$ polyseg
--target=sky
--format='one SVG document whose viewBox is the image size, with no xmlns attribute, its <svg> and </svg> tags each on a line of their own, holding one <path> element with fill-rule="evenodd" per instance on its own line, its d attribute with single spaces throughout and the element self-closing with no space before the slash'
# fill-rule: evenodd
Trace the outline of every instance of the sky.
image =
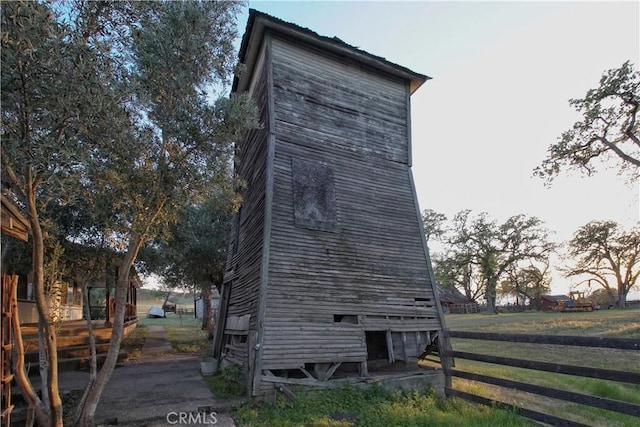
<svg viewBox="0 0 640 427">
<path fill-rule="evenodd" d="M 412 127 L 413 171 L 420 208 L 444 213 L 450 220 L 459 210 L 470 209 L 475 213 L 486 212 L 498 222 L 520 213 L 542 219 L 557 242 L 567 241 L 579 227 L 592 220 L 614 220 L 627 227 L 640 220 L 639 183 L 628 183 L 605 163 L 593 177 L 585 177 L 575 172 L 562 173 L 548 189 L 541 179 L 532 176 L 533 169 L 544 160 L 548 147 L 580 117 L 567 103 L 570 98 L 582 98 L 588 89 L 596 87 L 603 72 L 631 59 L 637 69 L 640 62 L 640 2 L 362 2 L 358 1 L 334 2 L 251 1 L 249 7 L 310 29 L 324 36 L 335 36 L 352 45 L 432 78 L 412 95 Z M 572 282 L 554 274 L 553 293 L 567 293 Z M 240 34 L 244 32 L 248 15 L 246 8 L 237 21 Z"/>
</svg>

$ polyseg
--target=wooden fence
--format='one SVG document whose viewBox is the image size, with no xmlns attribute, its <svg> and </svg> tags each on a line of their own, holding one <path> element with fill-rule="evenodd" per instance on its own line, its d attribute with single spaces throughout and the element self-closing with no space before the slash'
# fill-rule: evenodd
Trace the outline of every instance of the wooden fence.
<svg viewBox="0 0 640 427">
<path fill-rule="evenodd" d="M 459 397 L 478 403 L 511 409 L 523 416 L 544 423 L 561 426 L 586 426 L 584 424 L 529 409 L 500 402 L 452 388 L 452 377 L 456 377 L 516 390 L 629 415 L 640 417 L 640 405 L 537 385 L 483 375 L 454 369 L 453 360 L 464 359 L 506 366 L 542 371 L 635 384 L 640 384 L 640 373 L 619 371 L 536 361 L 517 359 L 452 350 L 450 338 L 458 338 L 491 341 L 496 341 L 583 347 L 616 349 L 638 352 L 638 363 L 640 363 L 640 339 L 610 338 L 575 336 L 553 336 L 518 334 L 470 332 L 445 330 L 442 336 L 441 346 L 443 349 L 441 358 L 445 374 L 445 392 L 447 396 Z"/>
</svg>

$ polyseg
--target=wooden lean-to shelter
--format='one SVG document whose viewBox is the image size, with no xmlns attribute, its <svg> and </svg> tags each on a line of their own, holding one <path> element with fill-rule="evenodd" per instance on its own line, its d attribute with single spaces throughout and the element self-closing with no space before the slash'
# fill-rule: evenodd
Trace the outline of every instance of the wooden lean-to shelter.
<svg viewBox="0 0 640 427">
<path fill-rule="evenodd" d="M 214 343 L 215 358 L 244 366 L 251 395 L 258 396 L 284 384 L 322 385 L 383 375 L 388 379 L 421 378 L 441 386 L 441 371 L 418 371 L 417 359 L 435 342 L 444 322 L 422 229 L 411 169 L 410 97 L 428 78 L 330 37 L 326 37 L 251 9 L 239 56 L 247 71 L 234 81 L 233 92 L 251 94 L 259 109 L 262 127 L 252 131 L 237 146 L 236 174 L 245 182 L 242 205 L 235 218 Z"/>
</svg>

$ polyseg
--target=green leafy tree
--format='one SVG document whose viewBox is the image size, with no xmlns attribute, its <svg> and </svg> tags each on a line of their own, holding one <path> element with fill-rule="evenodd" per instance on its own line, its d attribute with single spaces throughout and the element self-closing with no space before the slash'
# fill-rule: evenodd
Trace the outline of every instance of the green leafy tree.
<svg viewBox="0 0 640 427">
<path fill-rule="evenodd" d="M 221 192 L 217 195 L 201 204 L 188 206 L 184 208 L 178 221 L 172 226 L 169 239 L 157 241 L 141 254 L 140 258 L 146 265 L 147 270 L 161 276 L 164 283 L 173 288 L 181 286 L 193 289 L 200 293 L 204 303 L 203 329 L 210 329 L 211 313 L 206 309 L 210 307 L 212 290 L 221 286 L 225 270 L 227 249 L 229 243 L 231 218 L 237 204 L 237 197 L 231 192 Z"/>
<path fill-rule="evenodd" d="M 233 42 L 236 36 L 235 18 L 239 10 L 238 2 L 157 2 L 150 8 L 142 8 L 137 20 L 128 29 L 131 36 L 130 80 L 133 96 L 126 107 L 134 125 L 130 132 L 130 145 L 126 152 L 110 153 L 111 164 L 106 162 L 92 171 L 89 178 L 102 196 L 113 201 L 112 210 L 120 219 L 115 234 L 120 236 L 124 249 L 118 273 L 112 338 L 105 362 L 89 392 L 84 409 L 77 421 L 81 426 L 92 422 L 99 398 L 115 366 L 122 337 L 125 309 L 126 288 L 131 268 L 144 244 L 159 235 L 169 235 L 171 225 L 179 220 L 179 214 L 184 207 L 205 200 L 229 184 L 233 142 L 239 140 L 248 129 L 257 125 L 255 108 L 246 95 L 219 99 L 212 103 L 210 90 L 214 85 L 228 82 L 235 65 Z"/>
<path fill-rule="evenodd" d="M 507 269 L 506 273 L 506 277 L 500 284 L 500 293 L 505 294 L 513 295 L 524 302 L 528 300 L 531 305 L 536 309 L 541 296 L 549 294 L 551 290 L 550 264 L 548 258 L 541 257 L 540 262 L 528 262 L 526 265 L 516 264 Z"/>
<path fill-rule="evenodd" d="M 109 58 L 99 53 L 106 46 L 97 40 L 91 23 L 93 11 L 88 7 L 76 14 L 73 23 L 63 21 L 46 2 L 3 2 L 1 19 L 2 33 L 2 149 L 1 153 L 3 183 L 23 207 L 30 224 L 31 232 L 33 284 L 37 308 L 44 330 L 48 372 L 45 399 L 41 399 L 33 393 L 31 386 L 19 372 L 18 381 L 29 406 L 34 410 L 37 424 L 62 426 L 62 404 L 58 388 L 56 328 L 45 287 L 45 237 L 47 233 L 47 222 L 42 213 L 51 203 L 63 203 L 73 197 L 84 171 L 92 159 L 92 151 L 100 148 L 97 135 L 116 135 L 124 119 L 108 80 L 113 74 L 113 65 Z M 105 123 L 104 117 L 110 117 L 109 124 Z"/>
<path fill-rule="evenodd" d="M 502 225 L 490 219 L 485 212 L 473 217 L 468 209 L 456 214 L 448 231 L 446 241 L 454 261 L 453 265 L 458 268 L 466 266 L 468 272 L 465 278 L 476 277 L 479 284 L 476 288 L 481 288 L 489 311 L 494 312 L 497 293 L 497 287 L 500 279 L 504 278 L 510 268 L 524 261 L 543 260 L 554 246 L 548 240 L 548 232 L 543 226 L 539 219 L 522 215 L 511 216 Z"/>
<path fill-rule="evenodd" d="M 633 64 L 627 61 L 619 68 L 608 70 L 601 78 L 599 87 L 588 91 L 585 97 L 580 99 L 572 99 L 568 102 L 582 115 L 582 119 L 574 124 L 573 128 L 563 133 L 557 142 L 549 147 L 547 157 L 540 166 L 533 173 L 550 181 L 565 168 L 579 170 L 589 175 L 596 170 L 596 159 L 604 160 L 617 159 L 621 172 L 625 170 L 632 179 L 638 178 L 640 169 L 640 136 L 637 118 L 640 102 L 640 72 L 634 69 Z"/>
<path fill-rule="evenodd" d="M 456 288 L 462 292 L 468 300 L 476 302 L 484 296 L 485 290 L 482 279 L 478 273 L 477 269 L 472 263 L 472 257 L 470 252 L 465 251 L 464 247 L 454 247 L 442 254 L 434 254 L 434 274 L 437 280 L 444 288 Z"/>
<path fill-rule="evenodd" d="M 437 212 L 431 209 L 425 209 L 422 213 L 423 230 L 428 243 L 431 238 L 440 239 L 444 234 L 445 230 L 444 226 L 447 219 L 446 215 Z"/>
<path fill-rule="evenodd" d="M 89 384 L 77 414 L 76 425 L 91 425 L 100 396 L 116 364 L 124 322 L 126 291 L 131 268 L 144 244 L 157 235 L 167 233 L 183 207 L 206 199 L 222 187 L 228 186 L 233 144 L 247 129 L 256 125 L 255 109 L 246 96 L 216 99 L 212 88 L 228 83 L 234 69 L 233 42 L 236 36 L 235 19 L 241 5 L 234 2 L 74 2 L 64 3 L 8 2 L 2 6 L 2 143 L 3 182 L 10 183 L 12 193 L 21 199 L 31 225 L 35 294 L 41 317 L 45 322 L 49 375 L 49 405 L 33 400 L 39 424 L 62 425 L 62 408 L 57 387 L 56 332 L 45 300 L 43 263 L 44 251 L 42 220 L 48 206 L 74 204 L 80 199 L 96 213 L 94 228 L 112 250 L 119 252 L 120 263 L 115 294 L 116 308 L 109 351 L 102 369 Z M 77 242 L 86 244 L 85 233 L 76 234 Z"/>
<path fill-rule="evenodd" d="M 638 278 L 640 274 L 640 228 L 636 226 L 628 230 L 624 230 L 614 221 L 591 221 L 578 229 L 568 244 L 568 254 L 573 266 L 566 271 L 566 276 L 586 276 L 588 280 L 594 282 L 606 290 L 608 294 L 616 296 L 618 307 L 625 308 L 627 295 L 633 289 L 638 287 Z"/>
</svg>

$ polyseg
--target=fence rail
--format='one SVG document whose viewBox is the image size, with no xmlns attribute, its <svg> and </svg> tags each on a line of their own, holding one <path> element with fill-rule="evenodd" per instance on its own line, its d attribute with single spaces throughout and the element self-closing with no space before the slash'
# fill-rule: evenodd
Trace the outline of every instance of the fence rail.
<svg viewBox="0 0 640 427">
<path fill-rule="evenodd" d="M 453 388 L 451 378 L 455 377 L 534 394 L 633 416 L 640 417 L 640 405 L 621 401 L 521 382 L 453 369 L 453 360 L 456 358 L 527 369 L 635 384 L 640 384 L 640 373 L 611 370 L 510 358 L 453 350 L 450 338 L 455 338 L 516 343 L 527 343 L 614 349 L 629 351 L 639 351 L 638 357 L 640 361 L 640 339 L 569 336 L 558 336 L 473 332 L 444 330 L 441 345 L 441 358 L 445 373 L 445 391 L 448 396 L 454 396 L 480 403 L 513 409 L 523 416 L 538 421 L 555 425 L 570 426 L 586 426 L 584 424 L 525 408 L 519 407 L 462 391 Z"/>
</svg>

